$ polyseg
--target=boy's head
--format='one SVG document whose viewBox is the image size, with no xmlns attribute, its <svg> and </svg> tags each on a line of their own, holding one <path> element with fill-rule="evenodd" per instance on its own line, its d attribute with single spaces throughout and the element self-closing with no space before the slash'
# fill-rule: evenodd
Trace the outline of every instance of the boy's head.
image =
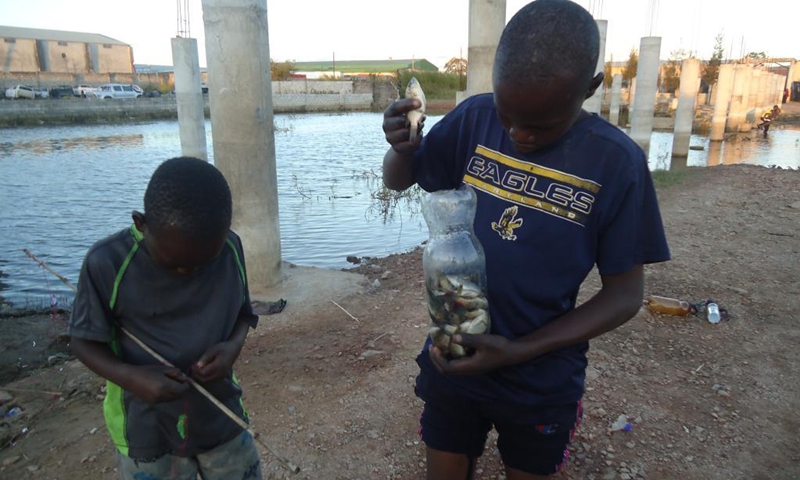
<svg viewBox="0 0 800 480">
<path fill-rule="evenodd" d="M 494 99 L 498 114 L 516 149 L 523 153 L 536 151 L 554 142 L 570 129 L 581 113 L 583 101 L 592 95 L 602 82 L 603 73 L 595 74 L 599 52 L 599 34 L 595 20 L 584 8 L 568 0 L 537 0 L 528 4 L 515 14 L 503 31 L 496 53 L 493 72 Z"/>
<path fill-rule="evenodd" d="M 167 160 L 158 167 L 149 181 L 144 198 L 145 213 L 133 212 L 133 220 L 138 230 L 143 233 L 145 245 L 151 257 L 160 267 L 178 274 L 190 274 L 210 261 L 218 255 L 224 243 L 231 224 L 232 204 L 230 189 L 222 174 L 213 166 L 204 161 L 188 157 L 181 157 Z"/>
</svg>

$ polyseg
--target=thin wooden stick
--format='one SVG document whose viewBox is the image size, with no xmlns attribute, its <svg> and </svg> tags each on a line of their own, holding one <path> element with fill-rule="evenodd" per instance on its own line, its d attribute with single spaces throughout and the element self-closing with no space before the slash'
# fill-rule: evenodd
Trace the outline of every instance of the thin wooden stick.
<svg viewBox="0 0 800 480">
<path fill-rule="evenodd" d="M 227 416 L 239 426 L 246 431 L 259 443 L 264 447 L 287 469 L 295 474 L 299 472 L 300 468 L 288 459 L 284 457 L 269 445 L 262 441 L 255 433 L 248 424 L 241 419 L 233 412 L 203 387 L 190 378 L 188 378 L 188 383 L 215 405 Z M 163 364 L 167 366 L 175 368 L 172 364 L 125 328 L 118 326 L 122 332 L 148 353 Z"/>
<path fill-rule="evenodd" d="M 340 305 L 336 302 L 334 300 L 330 300 L 331 302 L 339 308 L 345 313 L 358 323 L 360 323 L 360 321 Z"/>
<path fill-rule="evenodd" d="M 52 274 L 73 290 L 75 292 L 77 292 L 77 288 L 66 278 L 56 272 L 47 265 L 46 266 L 45 262 L 39 259 L 35 256 L 27 249 L 23 249 L 23 252 L 30 258 L 35 261 L 38 265 L 46 270 Z"/>
<path fill-rule="evenodd" d="M 64 394 L 60 392 L 54 392 L 46 391 L 31 389 L 17 388 L 1 387 L 0 390 L 15 392 L 37 393 L 42 394 L 54 396 L 60 397 Z"/>
</svg>

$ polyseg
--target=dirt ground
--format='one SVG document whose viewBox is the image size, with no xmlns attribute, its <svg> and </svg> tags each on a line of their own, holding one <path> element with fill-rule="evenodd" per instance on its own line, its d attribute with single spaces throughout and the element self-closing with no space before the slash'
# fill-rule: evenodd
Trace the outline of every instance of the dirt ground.
<svg viewBox="0 0 800 480">
<path fill-rule="evenodd" d="M 672 262 L 646 267 L 646 292 L 696 301 L 715 299 L 732 315 L 730 320 L 713 326 L 702 318 L 655 316 L 644 309 L 628 324 L 592 342 L 583 423 L 574 441 L 571 464 L 555 479 L 800 479 L 800 337 L 798 283 L 800 276 L 800 172 L 744 166 L 724 166 L 686 171 L 658 191 L 673 258 Z M 259 436 L 303 468 L 299 479 L 424 479 L 424 447 L 416 436 L 421 403 L 414 395 L 415 359 L 429 326 L 424 302 L 420 250 L 361 263 L 355 270 L 361 285 L 354 294 L 324 299 L 325 292 L 309 282 L 305 296 L 322 300 L 309 305 L 292 299 L 283 313 L 265 317 L 249 337 L 236 368 L 246 393 L 245 402 Z M 85 479 L 116 479 L 114 451 L 104 427 L 101 408 L 102 382 L 74 360 L 30 373 L 4 388 L 24 413 L 0 421 L 7 438 L 0 443 L 0 478 Z M 477 479 L 504 479 L 493 435 L 478 466 Z M 283 478 L 286 474 L 267 452 L 263 455 L 266 478 Z M 593 272 L 582 287 L 582 302 L 599 289 L 599 278 Z M 611 432 L 609 426 L 623 413 L 630 419 L 632 430 Z"/>
</svg>

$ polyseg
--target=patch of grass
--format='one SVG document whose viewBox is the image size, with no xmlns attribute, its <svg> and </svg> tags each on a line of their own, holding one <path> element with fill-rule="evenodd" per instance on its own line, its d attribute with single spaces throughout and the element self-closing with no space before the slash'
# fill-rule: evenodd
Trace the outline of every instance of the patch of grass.
<svg viewBox="0 0 800 480">
<path fill-rule="evenodd" d="M 669 188 L 680 184 L 683 182 L 693 174 L 692 170 L 677 170 L 673 171 L 667 170 L 656 170 L 651 173 L 654 184 L 657 189 Z"/>
</svg>

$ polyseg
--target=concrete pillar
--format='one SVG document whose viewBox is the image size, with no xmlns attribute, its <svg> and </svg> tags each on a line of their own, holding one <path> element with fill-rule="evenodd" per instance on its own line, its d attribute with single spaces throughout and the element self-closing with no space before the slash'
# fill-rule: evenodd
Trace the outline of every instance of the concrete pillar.
<svg viewBox="0 0 800 480">
<path fill-rule="evenodd" d="M 708 144 L 707 161 L 707 166 L 719 166 L 722 162 L 722 153 L 723 143 L 719 142 L 711 142 Z"/>
<path fill-rule="evenodd" d="M 740 132 L 749 132 L 756 120 L 756 116 L 755 111 L 756 111 L 757 95 L 762 72 L 760 68 L 754 67 L 752 71 L 750 79 L 749 90 L 745 112 L 745 122 L 740 125 Z"/>
<path fill-rule="evenodd" d="M 635 97 L 636 87 L 636 77 L 633 77 L 630 82 L 629 90 L 628 92 L 628 96 L 629 112 L 633 113 L 632 112 L 633 101 Z"/>
<path fill-rule="evenodd" d="M 734 64 L 725 64 L 720 66 L 718 80 L 716 84 L 716 91 L 710 138 L 711 141 L 721 141 L 724 137 L 726 121 L 728 116 L 728 109 L 732 93 L 734 81 Z"/>
<path fill-rule="evenodd" d="M 619 125 L 619 112 L 621 101 L 621 96 L 622 74 L 617 74 L 613 76 L 611 91 L 609 117 L 609 121 L 612 125 L 617 126 Z"/>
<path fill-rule="evenodd" d="M 795 82 L 795 76 L 800 77 L 800 68 L 796 60 L 791 60 L 786 81 L 787 82 L 784 88 L 790 88 L 791 90 L 791 85 L 794 80 Z"/>
<path fill-rule="evenodd" d="M 661 42 L 661 37 L 643 37 L 640 44 L 639 59 L 637 69 L 637 83 L 631 118 L 631 136 L 643 149 L 649 156 L 650 141 L 653 125 L 654 105 L 656 96 Z"/>
<path fill-rule="evenodd" d="M 764 109 L 768 79 L 769 73 L 765 71 L 761 71 L 758 77 L 756 92 L 755 107 L 755 120 L 757 124 L 760 116 Z"/>
<path fill-rule="evenodd" d="M 250 289 L 262 289 L 279 283 L 281 279 L 281 255 L 271 79 L 267 11 L 266 0 L 202 0 L 207 56 L 209 94 L 215 163 L 225 176 L 231 187 L 233 198 L 233 228 L 241 237 L 247 254 Z"/>
<path fill-rule="evenodd" d="M 506 0 L 469 0 L 468 64 L 467 71 L 467 97 L 477 94 L 492 92 L 492 71 L 496 50 L 500 37 L 505 26 L 506 8 Z"/>
<path fill-rule="evenodd" d="M 176 96 L 182 155 L 208 160 L 206 138 L 204 110 L 204 101 L 201 82 L 197 42 L 194 38 L 178 38 L 171 38 L 175 83 L 175 92 Z"/>
<path fill-rule="evenodd" d="M 684 157 L 688 155 L 690 139 L 695 111 L 695 106 L 700 83 L 700 60 L 695 58 L 683 59 L 681 72 L 678 107 L 675 118 L 674 135 L 672 151 L 672 157 Z"/>
<path fill-rule="evenodd" d="M 607 20 L 596 20 L 597 25 L 599 32 L 599 53 L 596 70 L 596 73 L 604 72 L 605 68 L 605 49 L 608 23 Z M 602 107 L 602 102 L 604 86 L 602 83 L 593 96 L 585 100 L 583 106 L 588 112 L 600 114 Z"/>
<path fill-rule="evenodd" d="M 735 66 L 733 89 L 730 104 L 730 112 L 727 119 L 726 130 L 729 133 L 737 133 L 739 125 L 743 122 L 744 116 L 743 92 L 745 91 L 745 84 L 750 71 L 749 66 L 744 64 L 740 64 Z"/>
</svg>

